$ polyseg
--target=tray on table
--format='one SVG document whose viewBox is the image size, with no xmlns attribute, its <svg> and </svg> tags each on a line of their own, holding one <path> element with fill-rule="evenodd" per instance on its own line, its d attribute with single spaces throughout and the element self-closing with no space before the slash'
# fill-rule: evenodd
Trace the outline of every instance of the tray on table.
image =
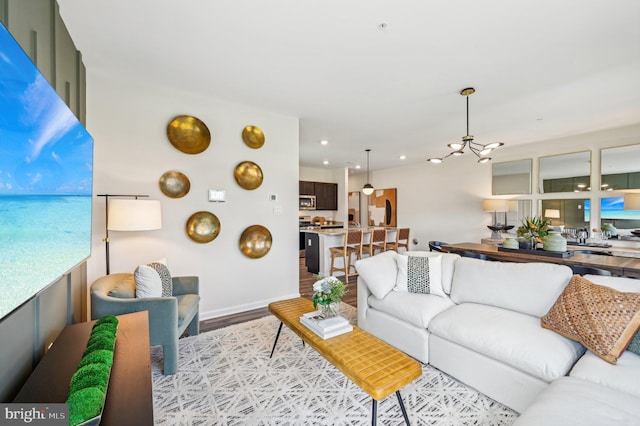
<svg viewBox="0 0 640 426">
<path fill-rule="evenodd" d="M 498 247 L 498 251 L 504 252 L 523 253 L 543 256 L 559 258 L 567 258 L 573 256 L 574 254 L 572 251 L 554 252 L 536 249 L 514 249 L 502 247 Z"/>
</svg>

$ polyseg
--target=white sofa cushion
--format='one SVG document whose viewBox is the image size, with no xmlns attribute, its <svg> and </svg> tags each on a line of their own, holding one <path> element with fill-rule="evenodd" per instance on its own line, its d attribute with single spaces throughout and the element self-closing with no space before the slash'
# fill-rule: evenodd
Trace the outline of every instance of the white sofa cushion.
<svg viewBox="0 0 640 426">
<path fill-rule="evenodd" d="M 473 303 L 465 303 L 451 308 L 441 313 L 431 320 L 428 329 L 431 333 L 480 353 L 549 382 L 565 375 L 584 352 L 583 346 L 554 332 L 541 328 L 539 318 L 504 309 Z"/>
<path fill-rule="evenodd" d="M 632 395 L 612 390 L 606 387 L 571 377 L 564 377 L 551 383 L 549 387 L 538 396 L 531 406 L 514 422 L 512 426 L 571 426 L 575 425 L 588 426 L 621 425 L 633 425 L 638 426 L 640 422 L 640 399 Z"/>
<path fill-rule="evenodd" d="M 587 351 L 578 361 L 571 371 L 570 376 L 606 386 L 613 389 L 632 394 L 640 399 L 640 355 L 626 351 L 619 357 L 615 365 L 606 362 L 590 351 Z"/>
<path fill-rule="evenodd" d="M 633 292 L 640 293 L 640 280 L 632 278 L 605 276 L 603 276 L 586 274 L 584 278 L 596 284 L 610 287 L 622 292 Z"/>
<path fill-rule="evenodd" d="M 541 317 L 547 313 L 571 278 L 572 272 L 568 266 L 545 263 L 526 263 L 494 262 L 462 257 L 456 260 L 451 293 L 452 300 L 458 304 L 470 302 L 493 306 L 520 312 L 537 317 Z"/>
<path fill-rule="evenodd" d="M 379 299 L 369 296 L 368 303 L 372 308 L 388 314 L 394 317 L 407 322 L 421 328 L 427 328 L 431 320 L 441 312 L 455 305 L 449 298 L 431 294 L 422 294 L 394 291 L 390 291 L 384 299 Z"/>
<path fill-rule="evenodd" d="M 396 259 L 397 253 L 394 251 L 386 251 L 376 255 L 359 260 L 355 262 L 355 267 L 361 279 L 363 279 L 369 290 L 376 298 L 381 299 L 385 297 L 395 286 L 397 274 L 397 264 Z"/>
<path fill-rule="evenodd" d="M 442 287 L 442 256 L 440 252 L 436 255 L 431 255 L 430 252 L 423 252 L 418 255 L 410 255 L 398 254 L 396 258 L 398 269 L 395 286 L 393 290 L 397 291 L 426 294 L 433 294 L 446 297 Z M 429 255 L 421 254 L 425 253 Z"/>
</svg>

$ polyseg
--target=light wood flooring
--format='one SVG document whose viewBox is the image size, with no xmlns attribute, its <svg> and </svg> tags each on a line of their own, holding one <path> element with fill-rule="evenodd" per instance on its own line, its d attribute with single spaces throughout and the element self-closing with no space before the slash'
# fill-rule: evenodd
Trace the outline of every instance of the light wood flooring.
<svg viewBox="0 0 640 426">
<path fill-rule="evenodd" d="M 263 308 L 206 320 L 200 321 L 200 331 L 204 332 L 263 317 L 270 314 L 267 308 Z M 315 278 L 313 274 L 308 272 L 305 263 L 305 259 L 302 251 L 299 260 L 299 291 L 301 296 L 311 300 L 313 295 L 313 285 Z M 357 277 L 351 277 L 347 287 L 348 291 L 343 298 L 343 302 L 351 305 L 357 308 L 357 284 L 356 286 Z"/>
</svg>

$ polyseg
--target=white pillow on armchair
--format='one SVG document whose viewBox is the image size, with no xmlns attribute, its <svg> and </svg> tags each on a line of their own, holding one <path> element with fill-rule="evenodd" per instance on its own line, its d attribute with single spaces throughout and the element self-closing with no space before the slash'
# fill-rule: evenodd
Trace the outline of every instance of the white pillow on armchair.
<svg viewBox="0 0 640 426">
<path fill-rule="evenodd" d="M 134 272 L 134 278 L 136 286 L 136 298 L 163 297 L 172 296 L 172 279 L 166 264 L 166 259 L 162 259 L 145 265 L 139 265 Z"/>
</svg>

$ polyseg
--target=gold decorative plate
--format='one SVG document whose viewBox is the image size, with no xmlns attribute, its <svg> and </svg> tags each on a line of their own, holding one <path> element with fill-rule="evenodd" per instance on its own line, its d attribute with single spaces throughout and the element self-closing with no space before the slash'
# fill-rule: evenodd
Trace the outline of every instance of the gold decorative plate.
<svg viewBox="0 0 640 426">
<path fill-rule="evenodd" d="M 257 188 L 262 184 L 263 178 L 263 173 L 261 168 L 256 163 L 249 161 L 244 161 L 237 165 L 234 171 L 234 177 L 237 183 L 243 188 L 249 190 L 253 190 Z"/>
<path fill-rule="evenodd" d="M 159 180 L 159 186 L 162 192 L 167 196 L 173 198 L 182 198 L 190 191 L 190 182 L 187 176 L 178 171 L 168 171 L 161 176 Z"/>
<path fill-rule="evenodd" d="M 207 243 L 215 239 L 218 235 L 220 231 L 220 223 L 218 218 L 212 213 L 205 211 L 200 211 L 191 215 L 187 221 L 186 226 L 186 231 L 189 238 L 198 243 Z"/>
<path fill-rule="evenodd" d="M 264 144 L 265 138 L 264 134 L 260 128 L 255 126 L 249 125 L 244 128 L 242 134 L 242 138 L 246 145 L 253 149 L 257 149 L 261 148 Z"/>
<path fill-rule="evenodd" d="M 167 124 L 167 136 L 172 145 L 180 151 L 189 154 L 197 154 L 206 150 L 210 144 L 211 136 L 209 129 L 201 120 L 193 116 L 181 115 L 174 118 Z"/>
<path fill-rule="evenodd" d="M 253 259 L 260 258 L 266 255 L 270 250 L 272 243 L 272 236 L 270 232 L 266 227 L 259 225 L 252 225 L 244 230 L 239 241 L 239 246 L 242 253 L 246 256 Z"/>
</svg>

